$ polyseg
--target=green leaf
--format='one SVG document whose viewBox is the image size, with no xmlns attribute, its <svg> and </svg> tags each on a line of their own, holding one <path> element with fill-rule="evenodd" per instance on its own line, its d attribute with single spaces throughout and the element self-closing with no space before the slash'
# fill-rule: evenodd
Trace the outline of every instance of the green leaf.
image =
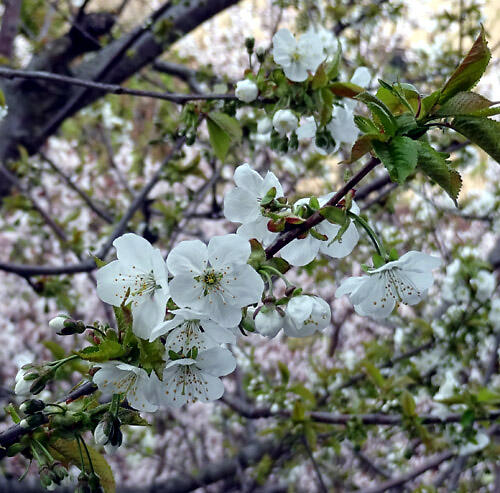
<svg viewBox="0 0 500 493">
<path fill-rule="evenodd" d="M 410 417 L 416 416 L 416 406 L 415 401 L 412 395 L 406 390 L 402 392 L 401 399 L 401 405 L 405 416 Z"/>
<path fill-rule="evenodd" d="M 319 210 L 320 214 L 331 223 L 340 224 L 344 224 L 347 218 L 346 213 L 343 209 L 335 206 L 326 206 Z"/>
<path fill-rule="evenodd" d="M 306 387 L 301 383 L 296 383 L 292 385 L 291 385 L 288 390 L 293 393 L 301 397 L 305 400 L 308 401 L 314 406 L 316 402 L 316 399 L 313 393 Z"/>
<path fill-rule="evenodd" d="M 462 180 L 460 174 L 449 165 L 449 161 L 447 160 L 448 154 L 438 152 L 431 147 L 428 143 L 416 140 L 418 152 L 418 167 L 429 177 L 442 187 L 457 205 L 457 200 L 462 184 Z"/>
<path fill-rule="evenodd" d="M 392 180 L 401 184 L 405 182 L 409 175 L 411 175 L 415 169 L 417 164 L 417 146 L 416 141 L 404 136 L 397 136 L 387 143 L 373 141 L 373 147 L 377 156 L 382 162 L 388 171 Z"/>
<path fill-rule="evenodd" d="M 311 86 L 313 90 L 314 90 L 325 87 L 327 84 L 329 79 L 325 70 L 325 65 L 322 63 L 318 68 L 312 80 Z"/>
<path fill-rule="evenodd" d="M 42 343 L 51 353 L 54 360 L 63 359 L 66 355 L 66 351 L 61 345 L 54 341 L 43 341 Z"/>
<path fill-rule="evenodd" d="M 354 115 L 354 122 L 358 128 L 362 133 L 369 134 L 378 134 L 379 130 L 377 126 L 369 119 L 358 115 Z"/>
<path fill-rule="evenodd" d="M 120 343 L 110 340 L 104 340 L 97 346 L 89 346 L 80 351 L 76 352 L 81 358 L 88 361 L 97 362 L 103 362 L 121 357 L 125 354 L 125 350 Z"/>
<path fill-rule="evenodd" d="M 58 439 L 50 444 L 48 448 L 52 455 L 64 465 L 74 465 L 81 468 L 81 457 L 76 440 L 70 440 Z M 90 446 L 87 445 L 93 468 L 100 479 L 101 485 L 105 493 L 115 493 L 116 489 L 115 483 L 112 471 L 104 456 Z M 87 456 L 83 452 L 83 459 L 86 470 L 90 470 L 90 465 Z"/>
<path fill-rule="evenodd" d="M 397 123 L 395 118 L 390 109 L 385 104 L 383 101 L 367 92 L 364 92 L 355 97 L 364 103 L 370 110 L 376 122 L 378 120 L 385 133 L 390 136 L 394 136 L 397 129 Z"/>
<path fill-rule="evenodd" d="M 439 99 L 439 103 L 444 103 L 460 92 L 467 91 L 476 85 L 483 74 L 488 64 L 491 57 L 491 53 L 487 45 L 483 26 L 479 35 L 469 52 L 450 77 L 441 91 L 441 95 Z"/>
<path fill-rule="evenodd" d="M 207 124 L 209 135 L 210 143 L 213 149 L 215 154 L 219 160 L 223 162 L 228 152 L 229 148 L 231 144 L 231 139 L 229 135 L 218 125 L 210 119 L 207 119 Z"/>
<path fill-rule="evenodd" d="M 285 260 L 279 257 L 274 257 L 266 261 L 266 265 L 269 265 L 273 267 L 283 274 L 287 272 L 290 268 L 290 264 Z"/>
<path fill-rule="evenodd" d="M 265 251 L 260 242 L 255 239 L 250 240 L 251 249 L 251 253 L 248 262 L 256 271 L 261 267 L 261 265 L 265 263 L 266 259 L 266 255 Z"/>
<path fill-rule="evenodd" d="M 228 115 L 224 113 L 217 112 L 213 112 L 208 115 L 208 119 L 214 123 L 224 131 L 230 138 L 232 142 L 239 142 L 242 137 L 242 130 L 239 122 L 235 118 Z"/>
<path fill-rule="evenodd" d="M 278 361 L 278 368 L 281 375 L 282 380 L 285 385 L 288 383 L 290 376 L 290 372 L 287 365 L 284 363 L 280 361 Z"/>
<path fill-rule="evenodd" d="M 495 160 L 500 164 L 500 122 L 488 118 L 475 116 L 461 116 L 454 119 L 451 124 L 452 128 L 466 137 L 481 148 Z"/>
<path fill-rule="evenodd" d="M 486 98 L 474 92 L 459 92 L 440 107 L 438 109 L 434 114 L 441 117 L 463 115 L 467 115 L 486 108 L 490 107 L 493 103 Z"/>
<path fill-rule="evenodd" d="M 434 107 L 438 101 L 441 95 L 441 91 L 439 90 L 434 92 L 422 99 L 421 104 L 421 108 L 419 116 L 418 114 L 419 119 L 423 119 L 425 117 L 430 113 L 431 113 Z"/>
<path fill-rule="evenodd" d="M 400 114 L 409 111 L 414 114 L 418 110 L 419 102 L 419 93 L 414 89 L 406 88 L 401 85 L 396 85 L 392 87 L 388 86 L 391 88 L 383 87 L 379 88 L 376 95 L 387 107 L 393 114 Z"/>
<path fill-rule="evenodd" d="M 380 389 L 384 389 L 386 385 L 386 382 L 379 369 L 374 366 L 370 361 L 364 361 L 363 365 L 365 369 L 367 374 L 374 384 Z"/>
</svg>

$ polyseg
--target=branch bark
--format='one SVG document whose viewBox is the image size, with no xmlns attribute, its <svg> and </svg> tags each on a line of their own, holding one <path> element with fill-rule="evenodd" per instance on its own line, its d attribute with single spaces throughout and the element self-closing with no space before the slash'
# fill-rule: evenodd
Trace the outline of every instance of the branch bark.
<svg viewBox="0 0 500 493">
<path fill-rule="evenodd" d="M 114 84 L 120 84 L 150 63 L 178 39 L 214 15 L 232 5 L 236 4 L 239 0 L 192 0 L 188 2 L 179 2 L 165 3 L 151 18 L 145 25 L 134 30 L 99 50 L 91 57 L 70 68 L 69 64 L 74 58 L 68 59 L 67 53 L 72 49 L 71 41 L 68 37 L 64 38 L 64 43 L 53 44 L 40 54 L 35 56 L 26 69 L 32 71 L 45 71 L 66 76 L 72 73 L 77 79 Z M 55 133 L 63 121 L 103 95 L 102 91 L 87 88 L 69 87 L 45 81 L 14 80 L 1 82 L 1 88 L 4 92 L 10 110 L 7 116 L 0 124 L 0 162 L 5 162 L 18 156 L 18 149 L 21 145 L 31 154 L 36 153 L 49 136 Z M 165 22 L 173 26 L 163 39 L 159 39 L 150 29 L 159 22 Z M 0 183 L 0 197 L 9 193 L 10 184 Z"/>
</svg>

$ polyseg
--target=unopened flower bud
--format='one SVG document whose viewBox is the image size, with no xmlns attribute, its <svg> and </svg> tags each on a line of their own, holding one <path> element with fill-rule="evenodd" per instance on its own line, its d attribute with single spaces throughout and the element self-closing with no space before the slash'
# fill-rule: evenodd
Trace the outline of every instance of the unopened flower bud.
<svg viewBox="0 0 500 493">
<path fill-rule="evenodd" d="M 247 51 L 250 55 L 253 51 L 255 44 L 255 38 L 251 37 L 249 37 L 245 39 L 245 46 L 247 50 Z"/>
<path fill-rule="evenodd" d="M 262 335 L 271 338 L 275 337 L 279 331 L 283 326 L 283 317 L 279 313 L 274 306 L 265 306 L 258 312 L 255 318 L 255 326 L 257 331 Z"/>
<path fill-rule="evenodd" d="M 284 110 L 279 110 L 274 114 L 272 122 L 275 129 L 281 136 L 283 136 L 290 132 L 293 132 L 298 126 L 298 120 L 294 113 L 290 110 L 286 109 Z"/>
<path fill-rule="evenodd" d="M 263 47 L 258 47 L 255 52 L 259 63 L 263 63 L 265 59 L 266 55 L 266 49 Z"/>
<path fill-rule="evenodd" d="M 241 101 L 248 103 L 252 102 L 257 98 L 258 92 L 258 88 L 256 84 L 252 81 L 248 79 L 240 80 L 236 85 L 235 94 L 237 98 Z"/>
<path fill-rule="evenodd" d="M 24 401 L 20 406 L 20 411 L 21 411 L 26 414 L 33 414 L 37 412 L 41 411 L 45 408 L 45 404 L 42 400 L 36 399 L 31 399 Z"/>
<path fill-rule="evenodd" d="M 36 413 L 31 415 L 30 415 L 23 419 L 19 424 L 20 428 L 26 429 L 35 428 L 43 424 L 47 421 L 46 417 L 41 413 Z"/>
<path fill-rule="evenodd" d="M 56 331 L 61 331 L 64 327 L 64 322 L 69 319 L 69 317 L 65 315 L 60 315 L 53 318 L 49 321 L 49 327 L 55 330 Z"/>
</svg>

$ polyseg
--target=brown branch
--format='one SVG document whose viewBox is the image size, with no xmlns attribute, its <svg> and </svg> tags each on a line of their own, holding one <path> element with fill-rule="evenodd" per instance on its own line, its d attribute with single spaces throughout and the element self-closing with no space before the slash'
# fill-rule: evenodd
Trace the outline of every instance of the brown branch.
<svg viewBox="0 0 500 493">
<path fill-rule="evenodd" d="M 429 470 L 437 468 L 444 462 L 454 457 L 454 453 L 448 451 L 435 456 L 420 466 L 409 472 L 398 477 L 394 478 L 372 488 L 361 490 L 358 493 L 382 493 L 392 488 L 401 486 L 424 473 Z"/>
<path fill-rule="evenodd" d="M 185 141 L 185 137 L 180 137 L 177 141 L 172 149 L 149 181 L 135 197 L 129 207 L 115 227 L 113 231 L 96 255 L 99 258 L 104 259 L 111 248 L 114 240 L 126 231 L 128 223 L 134 215 L 142 206 L 151 191 L 161 178 L 165 167 L 180 149 Z M 40 275 L 49 275 L 72 274 L 84 272 L 89 272 L 95 269 L 96 265 L 94 259 L 91 259 L 75 264 L 56 266 L 34 266 L 23 264 L 6 263 L 0 262 L 0 270 L 17 274 L 23 277 L 28 277 Z"/>
<path fill-rule="evenodd" d="M 318 212 L 317 211 L 304 222 L 298 225 L 293 229 L 279 236 L 275 242 L 271 246 L 266 249 L 267 258 L 271 258 L 273 256 L 286 245 L 324 220 L 324 217 Z M 376 158 L 371 158 L 369 162 L 344 185 L 324 206 L 336 206 L 363 178 L 377 166 L 381 162 Z"/>
<path fill-rule="evenodd" d="M 41 71 L 36 71 L 20 70 L 0 67 L 0 77 L 11 79 L 19 78 L 24 79 L 43 80 L 63 84 L 68 84 L 98 91 L 105 93 L 119 95 L 127 95 L 157 99 L 169 101 L 178 104 L 184 104 L 191 101 L 198 100 L 237 100 L 236 96 L 229 94 L 186 94 L 130 89 L 117 84 L 113 84 L 98 82 L 52 73 Z"/>
</svg>

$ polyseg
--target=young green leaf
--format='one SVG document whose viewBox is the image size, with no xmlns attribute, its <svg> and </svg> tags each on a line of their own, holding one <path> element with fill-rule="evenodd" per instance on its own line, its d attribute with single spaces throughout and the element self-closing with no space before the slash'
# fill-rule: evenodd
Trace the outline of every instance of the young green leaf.
<svg viewBox="0 0 500 493">
<path fill-rule="evenodd" d="M 384 131 L 387 135 L 391 136 L 395 135 L 397 128 L 397 123 L 395 118 L 390 109 L 385 104 L 383 101 L 367 92 L 360 93 L 356 98 L 364 103 L 370 110 L 376 122 L 378 120 Z"/>
<path fill-rule="evenodd" d="M 474 92 L 460 92 L 451 98 L 436 111 L 434 115 L 441 117 L 463 115 L 467 115 L 489 107 L 493 104 L 490 100 Z"/>
<path fill-rule="evenodd" d="M 405 182 L 409 175 L 411 175 L 415 169 L 417 164 L 417 146 L 416 142 L 410 138 L 402 136 L 397 136 L 386 143 L 373 141 L 373 147 L 377 156 L 382 162 L 388 171 L 392 180 L 401 184 Z"/>
<path fill-rule="evenodd" d="M 451 124 L 453 129 L 466 137 L 481 148 L 500 164 L 500 122 L 488 118 L 475 116 L 461 116 L 454 119 Z"/>
<path fill-rule="evenodd" d="M 447 160 L 448 154 L 438 152 L 431 147 L 428 143 L 416 140 L 418 153 L 418 166 L 424 173 L 438 184 L 444 189 L 457 205 L 457 200 L 462 184 L 462 180 L 460 174 L 449 165 L 449 161 Z"/>
<path fill-rule="evenodd" d="M 212 120 L 208 117 L 207 122 L 210 143 L 213 149 L 215 154 L 219 160 L 224 161 L 229 149 L 231 143 L 231 139 L 229 135 L 218 125 Z"/>
<path fill-rule="evenodd" d="M 459 92 L 467 91 L 476 85 L 483 74 L 488 64 L 491 57 L 491 53 L 487 45 L 484 28 L 482 27 L 479 35 L 469 52 L 447 81 L 443 88 L 438 102 L 442 104 L 450 99 Z"/>
<path fill-rule="evenodd" d="M 319 213 L 326 219 L 330 222 L 337 224 L 344 224 L 347 218 L 346 214 L 344 210 L 338 207 L 334 206 L 325 206 L 319 210 Z"/>
</svg>

